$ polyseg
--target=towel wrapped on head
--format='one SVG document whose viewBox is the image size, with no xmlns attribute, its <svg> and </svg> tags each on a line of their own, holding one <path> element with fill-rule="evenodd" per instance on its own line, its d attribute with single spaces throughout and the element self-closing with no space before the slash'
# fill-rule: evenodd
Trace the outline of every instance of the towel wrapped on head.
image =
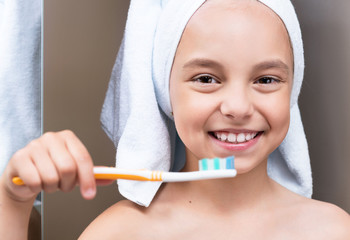
<svg viewBox="0 0 350 240">
<path fill-rule="evenodd" d="M 177 135 L 174 123 L 172 119 L 169 92 L 169 79 L 173 61 L 177 47 L 187 23 L 196 10 L 203 4 L 206 0 L 131 0 L 124 37 L 113 70 L 101 115 L 102 126 L 117 148 L 116 161 L 116 166 L 121 168 L 134 169 L 152 169 L 167 171 L 179 171 L 185 165 L 185 150 L 183 144 Z M 307 197 L 311 197 L 312 191 L 312 183 L 310 163 L 307 144 L 297 102 L 303 78 L 304 64 L 303 47 L 299 23 L 293 7 L 289 0 L 261 0 L 260 2 L 272 9 L 283 21 L 289 34 L 292 45 L 294 57 L 294 75 L 291 99 L 291 117 L 289 130 L 287 136 L 281 144 L 269 157 L 267 170 L 270 177 L 290 190 Z M 123 196 L 136 203 L 143 206 L 149 206 L 161 183 L 157 182 L 143 182 L 118 180 L 119 190 Z"/>
</svg>

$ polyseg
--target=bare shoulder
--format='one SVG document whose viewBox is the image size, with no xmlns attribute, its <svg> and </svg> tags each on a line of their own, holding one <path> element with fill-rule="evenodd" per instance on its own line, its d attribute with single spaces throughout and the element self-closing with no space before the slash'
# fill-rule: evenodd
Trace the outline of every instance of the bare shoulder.
<svg viewBox="0 0 350 240">
<path fill-rule="evenodd" d="M 305 232 L 312 232 L 312 238 L 317 239 L 350 239 L 350 218 L 349 214 L 337 206 L 333 204 L 311 199 L 303 198 L 296 206 L 295 212 L 299 215 L 296 222 L 299 226 L 299 228 L 305 228 Z"/>
<path fill-rule="evenodd" d="M 133 239 L 137 239 L 141 233 L 143 228 L 147 227 L 147 224 L 150 223 L 150 219 L 145 220 L 147 213 L 147 208 L 139 206 L 132 202 L 127 200 L 123 200 L 113 205 L 106 210 L 93 221 L 85 230 L 80 237 L 80 239 Z"/>
<path fill-rule="evenodd" d="M 328 229 L 324 232 L 329 234 L 329 239 L 350 239 L 350 215 L 342 209 L 337 206 L 333 204 L 323 202 L 314 200 L 317 203 L 313 204 L 316 205 L 314 211 L 318 213 L 317 218 L 323 218 L 322 220 L 318 220 L 318 222 L 322 223 L 323 229 Z"/>
<path fill-rule="evenodd" d="M 164 187 L 163 185 L 153 200 L 149 207 L 142 207 L 131 201 L 125 200 L 119 202 L 111 206 L 95 219 L 85 230 L 80 237 L 80 239 L 88 240 L 91 239 L 111 239 L 115 240 L 116 239 L 121 240 L 126 239 L 130 240 L 135 239 L 158 239 L 162 236 L 165 237 L 169 235 L 170 229 L 163 227 L 171 225 L 175 221 L 177 225 L 178 222 L 174 216 L 177 212 L 168 206 L 172 203 L 167 196 L 166 192 L 163 191 Z"/>
</svg>

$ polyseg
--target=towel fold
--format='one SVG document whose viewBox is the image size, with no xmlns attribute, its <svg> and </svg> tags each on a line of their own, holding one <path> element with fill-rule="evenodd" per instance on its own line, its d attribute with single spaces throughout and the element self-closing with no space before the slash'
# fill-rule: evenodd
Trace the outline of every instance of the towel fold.
<svg viewBox="0 0 350 240">
<path fill-rule="evenodd" d="M 41 0 L 22 1 L 18 0 L 4 0 L 0 3 L 2 6 L 0 25 L 0 134 L 0 174 L 1 174 L 10 158 L 15 151 L 23 147 L 32 139 L 40 136 L 41 130 L 41 107 L 40 105 L 41 93 Z"/>
<path fill-rule="evenodd" d="M 175 53 L 183 31 L 190 18 L 206 0 L 168 0 L 164 1 L 144 0 L 132 0 L 130 5 L 124 38 L 115 63 L 106 96 L 101 115 L 102 126 L 117 148 L 116 165 L 121 168 L 136 169 L 146 168 L 167 171 L 178 171 L 183 167 L 185 160 L 185 152 L 183 144 L 177 135 L 172 117 L 169 93 L 169 77 Z M 289 0 L 261 0 L 261 2 L 272 9 L 283 21 L 289 33 L 293 48 L 294 58 L 294 79 L 291 100 L 291 124 L 287 135 L 283 143 L 270 155 L 268 163 L 268 172 L 270 176 L 282 185 L 297 193 L 310 197 L 312 192 L 312 184 L 311 171 L 308 150 L 297 101 L 303 77 L 304 65 L 303 48 L 300 27 L 293 7 Z M 143 206 L 149 206 L 161 183 L 118 180 L 119 190 L 123 196 Z"/>
</svg>

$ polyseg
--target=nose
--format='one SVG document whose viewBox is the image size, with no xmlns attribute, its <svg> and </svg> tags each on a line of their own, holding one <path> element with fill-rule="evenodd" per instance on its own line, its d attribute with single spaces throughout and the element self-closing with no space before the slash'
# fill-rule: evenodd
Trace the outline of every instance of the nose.
<svg viewBox="0 0 350 240">
<path fill-rule="evenodd" d="M 248 89 L 246 86 L 240 86 L 237 83 L 236 85 L 226 88 L 224 92 L 222 92 L 222 99 L 220 107 L 220 110 L 223 115 L 229 118 L 236 119 L 236 120 L 249 118 L 253 113 L 254 109 L 254 105 Z"/>
</svg>

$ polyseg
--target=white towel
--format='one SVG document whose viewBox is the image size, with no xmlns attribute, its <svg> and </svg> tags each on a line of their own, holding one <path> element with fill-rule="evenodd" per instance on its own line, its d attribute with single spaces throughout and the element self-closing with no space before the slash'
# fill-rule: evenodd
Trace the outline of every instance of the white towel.
<svg viewBox="0 0 350 240">
<path fill-rule="evenodd" d="M 3 14 L 4 4 L 4 0 L 0 0 L 0 28 L 1 30 L 1 26 L 3 18 Z"/>
<path fill-rule="evenodd" d="M 23 147 L 32 139 L 40 136 L 41 130 L 41 109 L 40 111 L 41 87 L 41 62 L 40 58 L 41 54 L 41 0 L 35 0 L 26 1 L 20 0 L 2 0 L 0 4 L 2 7 L 0 23 L 0 174 L 1 174 L 12 154 L 17 150 Z"/>
<path fill-rule="evenodd" d="M 145 0 L 132 0 L 130 5 L 124 38 L 113 70 L 101 115 L 102 126 L 117 148 L 116 166 L 121 168 L 138 169 L 150 169 L 179 171 L 184 164 L 185 158 L 183 144 L 177 135 L 172 118 L 169 94 L 169 78 L 173 60 L 179 40 L 186 25 L 193 14 L 206 0 L 167 0 L 163 1 Z M 304 65 L 303 48 L 300 27 L 293 7 L 289 0 L 262 0 L 262 2 L 276 12 L 284 22 L 289 33 L 293 47 L 295 70 L 293 87 L 291 99 L 291 122 L 288 134 L 283 142 L 269 158 L 268 167 L 268 172 L 271 177 L 284 186 L 297 193 L 310 197 L 312 192 L 312 184 L 311 171 L 308 150 L 297 101 L 303 77 Z M 149 206 L 161 183 L 118 180 L 119 190 L 123 196 L 143 206 Z"/>
</svg>

